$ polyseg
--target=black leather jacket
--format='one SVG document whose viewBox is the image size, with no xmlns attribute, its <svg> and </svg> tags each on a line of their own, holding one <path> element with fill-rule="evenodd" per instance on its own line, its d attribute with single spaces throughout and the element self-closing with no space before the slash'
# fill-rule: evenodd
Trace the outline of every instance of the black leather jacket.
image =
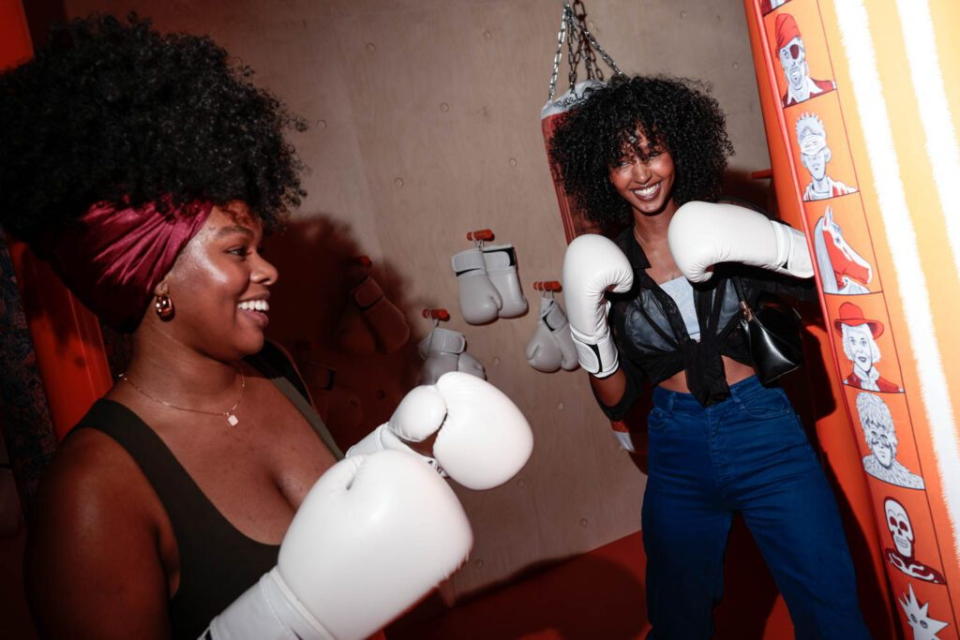
<svg viewBox="0 0 960 640">
<path fill-rule="evenodd" d="M 817 296 L 813 280 L 799 280 L 761 269 L 733 263 L 718 265 L 712 278 L 703 284 L 694 284 L 694 301 L 701 330 L 700 341 L 690 339 L 675 301 L 656 284 L 645 270 L 651 265 L 635 238 L 630 227 L 615 239 L 634 268 L 634 286 L 629 292 L 612 296 L 609 320 L 620 355 L 621 366 L 627 378 L 627 390 L 622 400 L 615 407 L 600 406 L 613 421 L 623 419 L 645 387 L 657 384 L 684 369 L 691 394 L 705 407 L 720 402 L 729 396 L 721 354 L 748 365 L 753 364 L 743 332 L 739 324 L 739 302 L 736 291 L 729 279 L 732 275 L 740 278 L 748 302 L 753 306 L 761 294 L 770 293 L 802 300 L 813 300 Z"/>
</svg>

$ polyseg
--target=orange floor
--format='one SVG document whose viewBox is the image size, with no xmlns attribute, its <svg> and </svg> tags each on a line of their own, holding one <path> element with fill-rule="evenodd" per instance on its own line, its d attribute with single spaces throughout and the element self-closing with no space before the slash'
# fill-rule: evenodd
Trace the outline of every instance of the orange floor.
<svg viewBox="0 0 960 640">
<path fill-rule="evenodd" d="M 426 602 L 387 629 L 388 640 L 641 640 L 647 631 L 644 601 L 643 575 L 645 562 L 640 534 L 637 533 L 575 558 L 530 572 L 507 584 L 472 597 L 447 609 L 436 599 Z M 717 613 L 715 638 L 745 640 L 789 640 L 793 634 L 787 611 L 746 529 L 737 524 L 732 533 L 728 555 L 725 598 Z"/>
</svg>

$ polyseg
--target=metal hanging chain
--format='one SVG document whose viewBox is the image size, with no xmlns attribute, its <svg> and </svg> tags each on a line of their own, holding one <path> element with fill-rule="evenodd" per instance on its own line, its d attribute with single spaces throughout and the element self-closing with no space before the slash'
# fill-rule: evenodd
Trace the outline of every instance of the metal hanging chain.
<svg viewBox="0 0 960 640">
<path fill-rule="evenodd" d="M 580 33 L 578 40 L 578 51 L 584 62 L 587 79 L 603 81 L 604 79 L 602 70 L 597 66 L 595 53 L 584 33 L 588 31 L 586 20 L 586 10 L 582 0 L 574 0 L 572 7 L 572 12 Z"/>
<path fill-rule="evenodd" d="M 586 22 L 586 12 L 582 0 L 574 0 L 573 5 L 564 0 L 553 66 L 548 89 L 548 102 L 555 98 L 563 47 L 566 42 L 569 72 L 568 79 L 571 88 L 576 85 L 579 62 L 583 58 L 588 79 L 604 80 L 604 74 L 596 59 L 596 53 L 599 53 L 602 59 L 613 71 L 615 75 L 624 75 L 611 56 L 600 45 L 588 28 Z M 573 39 L 577 40 L 576 46 Z"/>
<path fill-rule="evenodd" d="M 576 24 L 576 21 L 573 25 L 573 29 L 577 34 L 578 37 L 585 37 L 591 48 L 599 53 L 604 62 L 614 71 L 615 75 L 623 75 L 623 73 L 610 55 L 601 47 L 599 43 L 593 35 L 588 29 L 585 24 Z"/>
<path fill-rule="evenodd" d="M 564 11 L 564 15 L 569 33 L 567 41 L 568 55 L 568 77 L 569 87 L 575 87 L 577 79 L 577 71 L 579 64 L 583 41 L 580 37 L 576 37 L 577 43 L 576 49 L 574 46 L 574 35 L 578 33 L 576 21 L 572 9 L 569 4 L 565 3 Z"/>
<path fill-rule="evenodd" d="M 549 84 L 548 101 L 552 101 L 555 96 L 560 64 L 562 57 L 562 53 L 564 42 L 566 41 L 568 32 L 567 25 L 566 7 L 563 8 L 560 29 L 558 33 L 557 44 L 557 48 L 555 53 L 553 67 Z"/>
</svg>

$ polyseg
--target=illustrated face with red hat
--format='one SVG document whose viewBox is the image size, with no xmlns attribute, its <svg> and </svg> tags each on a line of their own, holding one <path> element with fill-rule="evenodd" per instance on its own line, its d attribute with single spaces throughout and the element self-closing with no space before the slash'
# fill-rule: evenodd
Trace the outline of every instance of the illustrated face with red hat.
<svg viewBox="0 0 960 640">
<path fill-rule="evenodd" d="M 853 372 L 842 381 L 846 384 L 870 391 L 893 392 L 902 392 L 899 386 L 881 377 L 875 365 L 882 358 L 876 340 L 883 333 L 884 327 L 880 321 L 866 318 L 858 305 L 845 301 L 839 308 L 839 316 L 834 322 L 834 330 L 841 334 L 843 352 L 853 365 Z"/>
<path fill-rule="evenodd" d="M 808 69 L 805 48 L 798 26 L 793 16 L 789 14 L 781 14 L 776 17 L 775 27 L 779 59 L 789 91 L 798 94 L 802 94 L 808 83 Z"/>
<path fill-rule="evenodd" d="M 806 47 L 795 19 L 791 14 L 781 13 L 775 20 L 776 53 L 783 72 L 786 85 L 786 93 L 781 97 L 784 107 L 802 102 L 835 88 L 835 83 L 831 80 L 817 80 L 810 77 Z"/>
</svg>

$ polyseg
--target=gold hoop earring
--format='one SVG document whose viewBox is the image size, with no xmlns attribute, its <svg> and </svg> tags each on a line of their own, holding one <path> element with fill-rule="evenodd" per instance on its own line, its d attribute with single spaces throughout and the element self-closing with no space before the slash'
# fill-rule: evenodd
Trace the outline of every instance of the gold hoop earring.
<svg viewBox="0 0 960 640">
<path fill-rule="evenodd" d="M 174 306 L 170 296 L 166 294 L 156 295 L 154 303 L 156 313 L 159 318 L 164 321 L 170 320 L 174 314 Z"/>
</svg>

